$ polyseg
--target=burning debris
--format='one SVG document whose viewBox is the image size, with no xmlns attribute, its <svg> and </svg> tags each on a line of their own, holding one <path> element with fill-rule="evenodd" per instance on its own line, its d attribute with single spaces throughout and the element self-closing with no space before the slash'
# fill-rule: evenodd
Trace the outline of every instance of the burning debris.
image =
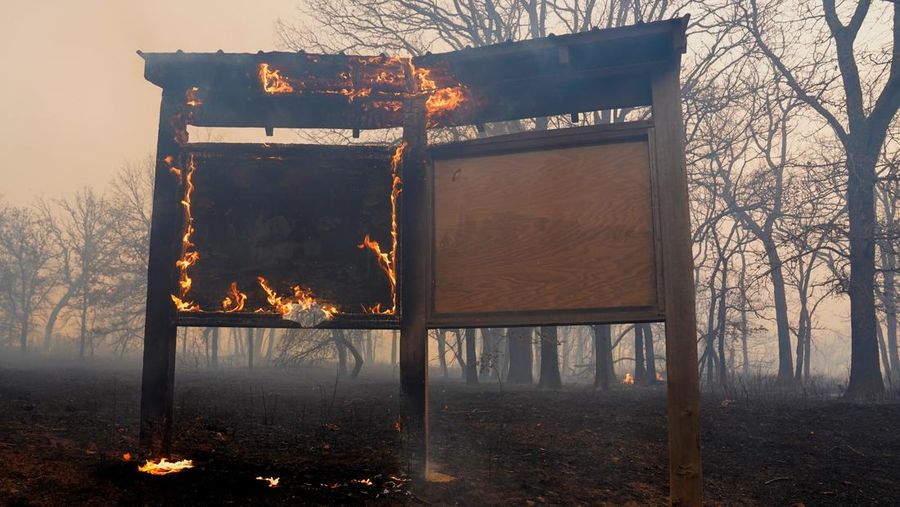
<svg viewBox="0 0 900 507">
<path fill-rule="evenodd" d="M 630 373 L 626 373 L 623 380 L 623 384 L 628 385 L 634 385 L 635 381 L 633 375 Z"/>
<path fill-rule="evenodd" d="M 278 477 L 269 477 L 257 476 L 255 480 L 267 482 L 269 488 L 276 488 L 279 486 L 280 478 Z"/>
<path fill-rule="evenodd" d="M 156 462 L 149 460 L 143 465 L 138 466 L 138 471 L 152 475 L 167 475 L 180 472 L 187 469 L 193 468 L 193 464 L 192 460 L 187 459 L 174 462 L 170 462 L 165 457 Z"/>
</svg>

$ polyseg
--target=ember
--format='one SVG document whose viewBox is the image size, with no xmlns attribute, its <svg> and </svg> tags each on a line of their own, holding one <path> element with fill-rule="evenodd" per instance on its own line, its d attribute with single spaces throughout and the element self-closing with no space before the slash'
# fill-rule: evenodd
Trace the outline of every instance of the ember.
<svg viewBox="0 0 900 507">
<path fill-rule="evenodd" d="M 187 459 L 174 462 L 171 462 L 162 457 L 158 462 L 151 461 L 149 460 L 143 465 L 138 466 L 138 471 L 154 475 L 166 475 L 179 472 L 188 469 L 193 468 L 192 460 Z"/>
<path fill-rule="evenodd" d="M 268 483 L 268 488 L 275 488 L 279 486 L 280 478 L 278 477 L 268 477 L 256 476 L 256 480 L 260 481 L 264 481 Z"/>
</svg>

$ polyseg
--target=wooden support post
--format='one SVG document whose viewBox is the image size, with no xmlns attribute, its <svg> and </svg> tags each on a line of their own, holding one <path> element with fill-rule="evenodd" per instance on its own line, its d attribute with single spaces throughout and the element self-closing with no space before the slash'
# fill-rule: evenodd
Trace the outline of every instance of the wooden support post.
<svg viewBox="0 0 900 507">
<path fill-rule="evenodd" d="M 408 100 L 405 106 L 404 141 L 407 145 L 403 155 L 401 170 L 402 184 L 401 203 L 400 254 L 402 258 L 397 261 L 401 271 L 400 364 L 400 375 L 409 435 L 411 474 L 420 479 L 427 477 L 428 409 L 427 380 L 428 346 L 426 322 L 426 298 L 430 277 L 427 261 L 429 254 L 426 184 L 426 147 L 425 106 L 423 97 L 415 97 Z"/>
<path fill-rule="evenodd" d="M 174 273 L 179 250 L 179 228 L 182 223 L 180 201 L 181 186 L 178 178 L 170 172 L 170 165 L 163 160 L 170 155 L 178 162 L 180 152 L 172 119 L 182 106 L 183 98 L 177 94 L 164 92 L 160 112 L 149 251 L 147 297 L 144 339 L 141 396 L 140 447 L 143 452 L 155 457 L 168 456 L 170 450 L 173 406 L 177 327 L 173 324 L 174 306 L 170 298 L 175 286 Z"/>
<path fill-rule="evenodd" d="M 652 82 L 652 103 L 654 126 L 653 142 L 655 147 L 660 211 L 660 236 L 662 241 L 666 327 L 666 351 L 668 375 L 667 402 L 669 455 L 670 503 L 677 506 L 700 506 L 702 502 L 702 469 L 701 465 L 699 404 L 700 396 L 697 360 L 695 294 L 686 167 L 679 81 L 680 58 L 676 57 L 655 75 Z"/>
</svg>

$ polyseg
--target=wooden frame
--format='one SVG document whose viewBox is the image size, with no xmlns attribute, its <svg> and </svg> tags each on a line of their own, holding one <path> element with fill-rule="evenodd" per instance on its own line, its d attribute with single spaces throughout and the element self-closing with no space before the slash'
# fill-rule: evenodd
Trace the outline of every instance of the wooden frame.
<svg viewBox="0 0 900 507">
<path fill-rule="evenodd" d="M 539 325 L 561 325 L 661 321 L 665 319 L 658 214 L 658 193 L 652 141 L 653 129 L 651 120 L 626 123 L 544 131 L 534 131 L 434 146 L 429 149 L 432 161 L 428 167 L 428 215 L 431 222 L 429 229 L 429 270 L 432 281 L 428 296 L 428 327 L 493 327 Z M 641 142 L 646 144 L 648 165 L 649 207 L 651 235 L 648 247 L 652 250 L 652 264 L 649 268 L 654 286 L 655 300 L 652 304 L 638 306 L 598 307 L 574 309 L 550 309 L 527 311 L 463 312 L 450 313 L 439 311 L 435 300 L 440 281 L 436 266 L 437 244 L 435 218 L 435 163 L 443 160 L 561 150 L 579 147 L 589 147 Z"/>
<path fill-rule="evenodd" d="M 315 289 L 315 295 L 329 302 L 345 305 L 342 312 L 316 326 L 323 328 L 366 328 L 399 329 L 399 315 L 387 315 L 363 312 L 362 308 L 377 303 L 390 308 L 389 282 L 368 251 L 356 247 L 365 234 L 387 245 L 390 229 L 390 215 L 387 197 L 390 193 L 391 179 L 388 167 L 393 150 L 384 145 L 365 145 L 337 146 L 298 144 L 193 143 L 181 146 L 181 150 L 195 165 L 192 178 L 193 200 L 193 235 L 191 239 L 200 251 L 208 252 L 210 248 L 220 254 L 219 264 L 227 262 L 230 273 L 208 268 L 211 256 L 204 254 L 190 272 L 193 282 L 190 296 L 204 311 L 175 312 L 174 323 L 180 326 L 260 327 L 301 328 L 301 324 L 271 313 L 254 313 L 254 309 L 262 303 L 265 310 L 265 295 L 256 285 L 255 277 L 262 272 L 245 273 L 238 285 L 249 297 L 245 310 L 228 314 L 216 306 L 223 296 L 218 292 L 209 294 L 204 285 L 216 278 L 223 295 L 228 285 L 218 276 L 227 275 L 230 282 L 245 267 L 229 259 L 222 259 L 223 242 L 220 233 L 217 245 L 211 248 L 201 237 L 218 221 L 202 216 L 216 209 L 218 213 L 230 212 L 240 219 L 248 213 L 257 221 L 261 215 L 252 212 L 255 200 L 263 198 L 252 190 L 258 187 L 246 188 L 250 181 L 277 177 L 281 184 L 265 192 L 267 202 L 279 196 L 287 209 L 266 210 L 288 218 L 292 222 L 308 223 L 317 211 L 331 208 L 330 218 L 343 224 L 343 228 L 333 228 L 332 233 L 348 230 L 365 216 L 382 218 L 384 223 L 354 231 L 340 243 L 324 250 L 332 257 L 340 252 L 345 257 L 338 265 L 356 267 L 336 273 L 295 251 L 288 257 L 296 259 L 293 272 L 286 266 L 279 266 L 281 273 L 264 275 L 279 293 L 278 283 L 288 281 Z M 329 298 L 327 287 L 329 280 L 349 279 L 342 292 L 356 288 L 383 293 L 383 301 L 359 300 L 356 305 L 339 296 Z M 319 239 L 305 236 L 284 238 L 295 250 L 303 242 Z M 244 252 L 250 245 L 242 238 L 240 244 L 230 244 L 232 254 Z M 366 204 L 354 214 L 341 201 Z M 297 274 L 297 269 L 311 263 L 313 273 Z M 379 175 L 370 168 L 384 165 L 384 175 Z M 256 261 L 257 271 L 268 255 Z M 341 198 L 336 202 L 333 192 L 340 192 Z M 309 178 L 311 171 L 319 172 L 318 177 Z M 267 246 L 278 247 L 269 237 Z M 354 164 L 345 164 L 344 159 L 354 160 Z M 329 180 L 322 179 L 322 173 L 328 173 Z M 385 195 L 383 203 L 377 199 Z"/>
<path fill-rule="evenodd" d="M 415 474 L 422 478 L 427 475 L 428 410 L 428 325 L 469 326 L 555 324 L 665 320 L 666 326 L 670 502 L 674 505 L 702 506 L 702 468 L 700 456 L 699 391 L 692 256 L 679 76 L 681 54 L 686 50 L 687 17 L 664 21 L 420 56 L 406 60 L 405 68 L 442 69 L 452 79 L 447 86 L 462 86 L 471 93 L 465 107 L 440 115 L 429 114 L 424 90 L 413 88 L 414 77 L 407 73 L 408 91 L 393 95 L 396 108 L 372 112 L 370 104 L 338 89 L 288 95 L 266 95 L 256 80 L 256 66 L 273 61 L 314 75 L 352 66 L 354 61 L 385 62 L 387 57 L 280 53 L 234 54 L 144 53 L 146 78 L 162 88 L 148 272 L 148 286 L 142 374 L 140 444 L 147 453 L 167 456 L 170 450 L 174 392 L 175 340 L 178 325 L 289 327 L 293 325 L 275 316 L 247 315 L 223 319 L 176 313 L 169 296 L 176 279 L 174 267 L 180 250 L 178 181 L 170 174 L 170 157 L 179 160 L 187 142 L 186 125 L 225 127 L 308 128 L 370 129 L 402 126 L 406 148 L 401 169 L 404 185 L 397 257 L 398 278 L 401 382 Z M 590 308 L 561 312 L 449 315 L 433 311 L 433 224 L 430 220 L 434 192 L 429 158 L 592 143 L 626 138 L 640 130 L 649 140 L 657 304 L 635 309 Z M 652 106 L 652 122 L 551 132 L 538 132 L 428 149 L 426 129 L 568 114 L 637 106 Z M 392 327 L 397 321 L 372 317 L 328 324 L 334 327 Z"/>
</svg>

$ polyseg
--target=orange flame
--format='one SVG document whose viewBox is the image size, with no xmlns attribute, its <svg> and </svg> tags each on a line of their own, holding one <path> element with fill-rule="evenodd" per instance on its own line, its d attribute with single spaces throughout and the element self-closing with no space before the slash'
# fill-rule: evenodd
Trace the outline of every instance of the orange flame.
<svg viewBox="0 0 900 507">
<path fill-rule="evenodd" d="M 260 276 L 257 279 L 259 284 L 267 294 L 267 299 L 269 303 L 278 314 L 285 315 L 289 314 L 295 305 L 299 306 L 301 310 L 310 310 L 314 305 L 318 305 L 326 320 L 331 318 L 340 311 L 337 307 L 330 304 L 317 301 L 313 295 L 313 292 L 298 285 L 293 287 L 294 294 L 293 298 L 285 296 L 279 296 L 269 285 L 264 277 Z"/>
<path fill-rule="evenodd" d="M 377 109 L 398 113 L 402 108 L 404 98 L 415 94 L 427 95 L 426 112 L 429 119 L 456 109 L 469 100 L 468 88 L 458 82 L 447 72 L 425 67 L 418 68 L 414 66 L 411 59 L 398 57 L 357 57 L 358 68 L 352 66 L 349 71 L 340 72 L 335 79 L 328 81 L 315 77 L 308 83 L 298 79 L 293 80 L 294 84 L 278 70 L 265 63 L 258 64 L 259 80 L 265 93 L 272 94 L 308 93 L 330 95 L 344 95 L 350 103 L 359 99 L 372 97 L 372 100 L 363 105 L 364 109 Z M 410 78 L 413 86 L 409 89 L 404 85 Z M 374 72 L 366 69 L 374 65 L 379 66 Z M 311 55 L 309 60 L 314 63 L 319 60 Z"/>
<path fill-rule="evenodd" d="M 465 92 L 465 88 L 461 86 L 443 88 L 436 90 L 430 95 L 426 101 L 426 112 L 428 117 L 454 110 L 460 106 L 466 99 Z"/>
<path fill-rule="evenodd" d="M 390 287 L 392 307 L 383 311 L 380 304 L 367 309 L 369 313 L 392 315 L 396 314 L 397 301 L 396 288 L 397 277 L 396 254 L 398 246 L 397 199 L 402 190 L 402 181 L 398 173 L 399 169 L 407 144 L 404 140 L 396 149 L 391 159 L 391 168 L 392 188 L 390 196 L 391 208 L 391 252 L 383 252 L 378 242 L 371 239 L 368 234 L 363 238 L 362 243 L 357 246 L 361 249 L 367 248 L 373 252 L 381 268 L 388 277 Z"/>
<path fill-rule="evenodd" d="M 656 380 L 660 382 L 664 381 L 664 379 L 663 375 L 659 372 L 657 372 L 656 375 Z"/>
<path fill-rule="evenodd" d="M 628 385 L 632 385 L 635 383 L 633 375 L 630 373 L 626 373 L 624 378 L 623 380 L 623 384 Z"/>
<path fill-rule="evenodd" d="M 265 92 L 269 94 L 279 94 L 292 93 L 294 89 L 287 79 L 282 76 L 279 70 L 271 69 L 268 63 L 259 63 L 259 78 Z"/>
<path fill-rule="evenodd" d="M 166 475 L 179 472 L 188 469 L 193 468 L 192 460 L 182 460 L 174 462 L 167 461 L 166 458 L 161 458 L 158 462 L 148 461 L 143 465 L 138 466 L 138 471 L 154 475 Z"/>
<path fill-rule="evenodd" d="M 247 295 L 238 291 L 237 282 L 232 282 L 228 293 L 222 302 L 223 309 L 226 313 L 239 312 L 244 308 L 247 299 Z"/>
<path fill-rule="evenodd" d="M 257 475 L 256 480 L 263 481 L 267 482 L 269 488 L 274 488 L 278 487 L 280 481 L 280 477 L 266 477 L 258 476 Z"/>
<path fill-rule="evenodd" d="M 200 311 L 200 307 L 186 298 L 192 287 L 192 281 L 187 270 L 198 262 L 200 256 L 191 240 L 194 230 L 191 206 L 191 197 L 194 189 L 193 180 L 193 173 L 195 169 L 193 155 L 188 160 L 187 170 L 182 172 L 179 168 L 177 175 L 183 173 L 185 190 L 181 204 L 184 211 L 184 221 L 185 225 L 182 237 L 182 254 L 176 265 L 179 270 L 179 294 L 171 297 L 178 310 L 183 312 Z"/>
</svg>

